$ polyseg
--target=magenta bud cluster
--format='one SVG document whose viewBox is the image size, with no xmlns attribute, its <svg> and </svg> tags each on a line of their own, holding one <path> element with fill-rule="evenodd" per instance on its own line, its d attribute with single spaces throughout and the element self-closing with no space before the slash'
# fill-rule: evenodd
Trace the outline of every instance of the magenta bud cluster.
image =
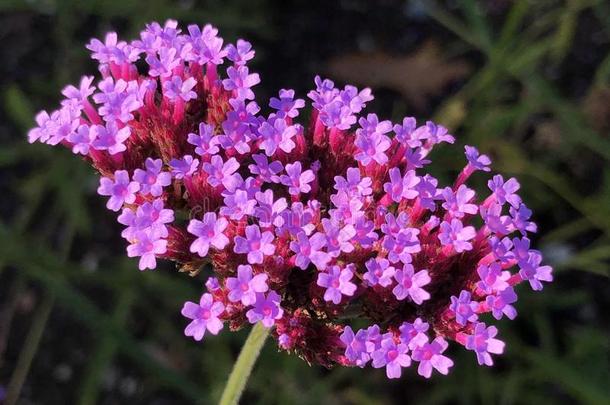
<svg viewBox="0 0 610 405">
<path fill-rule="evenodd" d="M 107 198 L 107 208 L 118 213 L 129 257 L 139 257 L 139 270 L 156 269 L 158 259 L 176 262 L 182 270 L 197 274 L 209 263 L 213 271 L 199 300 L 185 303 L 182 313 L 189 321 L 184 333 L 197 341 L 219 333 L 226 325 L 231 331 L 258 322 L 271 330 L 281 349 L 296 353 L 311 364 L 385 368 L 388 378 L 400 378 L 402 369 L 414 365 L 421 376 L 449 373 L 453 363 L 446 353 L 450 343 L 474 352 L 479 365 L 493 365 L 493 356 L 505 351 L 490 320 L 516 317 L 516 287 L 525 281 L 536 291 L 552 280 L 552 269 L 542 264 L 542 254 L 531 248 L 528 234 L 537 230 L 530 211 L 519 196 L 517 179 L 492 174 L 486 191 L 480 194 L 466 184 L 472 174 L 490 172 L 491 160 L 474 147 L 465 145 L 465 165 L 452 184 L 444 185 L 426 171 L 434 147 L 455 142 L 447 128 L 429 121 L 420 125 L 410 116 L 395 124 L 363 110 L 373 98 L 371 91 L 349 85 L 339 88 L 330 80 L 317 77 L 306 101 L 290 89 L 281 89 L 276 96 L 259 106 L 253 89 L 262 81 L 247 65 L 256 53 L 248 41 L 226 45 L 215 27 L 190 25 L 185 32 L 172 20 L 147 25 L 137 40 L 126 42 L 109 32 L 103 41 L 94 39 L 86 46 L 99 64 L 100 80 L 85 75 L 78 86 L 66 86 L 60 109 L 36 115 L 37 127 L 28 132 L 29 141 L 64 146 L 90 163 L 101 174 L 98 193 Z"/>
</svg>

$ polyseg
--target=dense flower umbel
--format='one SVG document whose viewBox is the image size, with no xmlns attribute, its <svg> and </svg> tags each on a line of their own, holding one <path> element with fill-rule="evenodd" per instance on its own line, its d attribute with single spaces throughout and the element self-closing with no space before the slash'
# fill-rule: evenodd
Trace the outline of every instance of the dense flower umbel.
<svg viewBox="0 0 610 405">
<path fill-rule="evenodd" d="M 482 321 L 515 317 L 516 285 L 526 280 L 536 291 L 552 280 L 551 267 L 541 265 L 541 253 L 531 249 L 527 233 L 537 231 L 530 212 L 517 194 L 519 182 L 495 174 L 489 182 L 488 196 L 480 197 L 464 183 L 475 171 L 490 172 L 490 159 L 470 146 L 464 147 L 467 163 L 452 186 L 440 186 L 438 180 L 423 171 L 436 144 L 455 142 L 445 127 L 429 122 L 419 127 L 410 117 L 395 125 L 372 114 L 359 115 L 373 97 L 369 89 L 336 88 L 332 81 L 315 77 L 315 89 L 307 93 L 313 107 L 308 125 L 295 122 L 306 102 L 286 88 L 268 102 L 271 113 L 263 114 L 252 89 L 261 79 L 246 66 L 255 53 L 246 40 L 225 47 L 214 26 L 191 26 L 183 33 L 173 20 L 163 25 L 150 23 L 135 42 L 119 41 L 113 32 L 102 41 L 92 40 L 89 45 L 103 78 L 94 86 L 92 76 L 83 77 L 78 87 L 67 86 L 60 110 L 36 116 L 38 126 L 29 132 L 29 141 L 63 145 L 88 160 L 101 174 L 99 193 L 108 197 L 107 208 L 120 212 L 119 222 L 127 227 L 121 235 L 128 241 L 127 255 L 140 257 L 139 269 L 154 269 L 158 259 L 171 260 L 195 274 L 207 263 L 212 263 L 215 275 L 206 282 L 207 290 L 197 302 L 187 302 L 181 313 L 191 321 L 184 333 L 200 341 L 206 333 L 217 334 L 226 322 L 232 330 L 257 321 L 272 328 L 280 348 L 297 353 L 308 362 L 331 365 L 384 367 L 389 378 L 400 377 L 402 368 L 418 363 L 418 373 L 427 378 L 435 371 L 446 375 L 454 364 L 444 353 L 451 341 L 475 352 L 479 364 L 492 365 L 492 354 L 502 354 L 505 344 L 496 337 L 498 330 Z M 355 319 L 369 321 L 367 328 L 354 330 L 346 324 Z"/>
</svg>

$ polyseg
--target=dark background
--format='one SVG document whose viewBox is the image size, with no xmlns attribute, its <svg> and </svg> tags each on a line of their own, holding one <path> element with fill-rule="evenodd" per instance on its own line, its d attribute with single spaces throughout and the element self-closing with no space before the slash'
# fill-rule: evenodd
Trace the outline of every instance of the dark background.
<svg viewBox="0 0 610 405">
<path fill-rule="evenodd" d="M 435 119 L 451 128 L 460 146 L 439 148 L 433 155 L 435 175 L 450 180 L 463 166 L 462 144 L 474 144 L 494 158 L 494 169 L 521 180 L 523 200 L 532 208 L 540 230 L 535 242 L 555 269 L 555 281 L 538 294 L 521 287 L 516 321 L 499 323 L 500 337 L 509 344 L 494 368 L 478 367 L 473 352 L 451 350 L 456 365 L 449 376 L 423 380 L 411 367 L 400 380 L 388 381 L 382 369 L 337 369 L 329 371 L 280 352 L 268 341 L 250 381 L 242 403 L 279 404 L 455 404 L 610 403 L 610 316 L 610 3 L 601 0 L 425 2 L 348 0 L 332 1 L 211 0 L 207 1 L 50 0 L 0 1 L 0 350 L 0 404 L 9 384 L 22 382 L 21 404 L 148 404 L 215 403 L 247 331 L 220 334 L 199 344 L 183 336 L 185 321 L 179 314 L 183 301 L 200 296 L 203 277 L 192 279 L 166 264 L 153 272 L 139 273 L 136 262 L 126 258 L 115 215 L 104 208 L 104 201 L 95 194 L 97 180 L 90 167 L 63 149 L 27 144 L 25 135 L 38 109 L 55 109 L 62 87 L 96 71 L 84 44 L 112 29 L 128 40 L 136 37 L 146 22 L 176 18 L 182 23 L 215 24 L 228 42 L 241 37 L 251 40 L 258 54 L 252 65 L 264 80 L 256 89 L 259 102 L 282 87 L 293 88 L 304 98 L 317 72 L 338 81 L 371 86 L 377 99 L 367 108 L 395 121 L 406 115 Z"/>
</svg>

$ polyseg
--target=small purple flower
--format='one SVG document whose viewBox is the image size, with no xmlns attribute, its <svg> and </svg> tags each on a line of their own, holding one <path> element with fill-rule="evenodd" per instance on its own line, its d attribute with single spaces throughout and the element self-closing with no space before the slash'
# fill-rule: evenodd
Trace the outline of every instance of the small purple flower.
<svg viewBox="0 0 610 405">
<path fill-rule="evenodd" d="M 223 58 L 227 55 L 227 51 L 222 49 L 223 43 L 223 39 L 217 36 L 218 30 L 214 27 L 208 24 L 205 25 L 202 31 L 198 25 L 193 24 L 187 27 L 190 36 L 189 43 L 191 47 L 191 51 L 187 59 L 195 62 L 201 65 L 211 64 L 215 65 L 219 65 L 223 63 Z"/>
<path fill-rule="evenodd" d="M 357 168 L 349 167 L 346 172 L 346 178 L 339 176 L 334 177 L 335 184 L 334 187 L 337 191 L 343 191 L 349 196 L 355 197 L 356 196 L 367 196 L 372 194 L 372 180 L 368 177 L 361 177 L 360 170 Z"/>
<path fill-rule="evenodd" d="M 197 83 L 196 78 L 190 77 L 184 81 L 182 79 L 180 76 L 172 76 L 171 80 L 168 80 L 163 83 L 163 93 L 165 97 L 174 102 L 179 98 L 186 102 L 197 98 L 197 94 L 193 89 Z"/>
<path fill-rule="evenodd" d="M 408 349 L 407 345 L 403 343 L 396 344 L 393 334 L 389 333 L 384 335 L 379 349 L 374 351 L 371 355 L 373 361 L 372 364 L 374 368 L 386 367 L 386 374 L 388 378 L 401 378 L 401 367 L 409 367 L 411 363 L 411 359 L 407 353 Z"/>
<path fill-rule="evenodd" d="M 403 300 L 410 297 L 413 302 L 419 305 L 430 298 L 430 294 L 422 288 L 424 286 L 430 283 L 431 279 L 428 274 L 427 270 L 421 270 L 416 273 L 414 271 L 414 267 L 410 264 L 404 264 L 403 269 L 397 269 L 394 275 L 394 277 L 398 284 L 393 288 L 392 292 L 398 300 Z"/>
<path fill-rule="evenodd" d="M 547 265 L 543 266 L 539 266 L 542 260 L 542 255 L 538 252 L 531 249 L 526 260 L 519 260 L 518 264 L 520 268 L 519 274 L 523 280 L 529 281 L 531 288 L 536 291 L 539 291 L 543 289 L 542 281 L 549 282 L 553 281 L 552 271 L 552 267 Z"/>
<path fill-rule="evenodd" d="M 161 159 L 157 159 L 147 158 L 145 164 L 146 170 L 136 169 L 132 178 L 140 184 L 140 192 L 143 194 L 150 194 L 155 197 L 161 196 L 163 193 L 163 187 L 167 186 L 171 184 L 171 173 L 163 171 L 162 170 L 163 163 Z"/>
<path fill-rule="evenodd" d="M 139 264 L 139 270 L 152 269 L 156 268 L 156 255 L 158 255 L 166 253 L 167 244 L 167 240 L 161 238 L 162 229 L 158 227 L 152 227 L 136 233 L 131 243 L 127 248 L 128 257 L 140 257 Z"/>
<path fill-rule="evenodd" d="M 451 303 L 449 309 L 454 313 L 457 323 L 464 326 L 469 322 L 474 322 L 478 319 L 478 315 L 474 312 L 479 305 L 475 302 L 471 301 L 471 295 L 469 291 L 462 290 L 458 298 L 454 296 L 451 296 Z"/>
<path fill-rule="evenodd" d="M 339 265 L 335 265 L 322 272 L 318 273 L 317 285 L 326 289 L 324 296 L 324 300 L 328 302 L 332 302 L 336 305 L 340 304 L 343 295 L 352 297 L 358 287 L 350 281 L 353 277 L 354 274 L 349 265 L 342 269 Z"/>
<path fill-rule="evenodd" d="M 427 140 L 426 148 L 431 148 L 435 145 L 442 142 L 453 143 L 455 140 L 453 136 L 449 134 L 447 128 L 441 125 L 438 125 L 431 121 L 427 121 L 425 126 L 422 126 L 416 129 L 413 134 L 412 137 L 419 139 L 423 139 Z"/>
<path fill-rule="evenodd" d="M 510 277 L 510 272 L 506 271 L 502 271 L 502 267 L 500 263 L 494 262 L 488 265 L 481 265 L 476 269 L 481 281 L 477 282 L 477 287 L 487 294 L 491 294 L 495 291 L 501 291 L 505 289 L 510 285 L 507 282 Z"/>
<path fill-rule="evenodd" d="M 258 131 L 261 137 L 260 149 L 264 150 L 267 156 L 273 156 L 278 148 L 287 153 L 291 152 L 296 146 L 295 142 L 293 140 L 294 136 L 299 132 L 299 125 L 287 125 L 286 120 L 282 118 L 275 118 L 268 121 L 263 122 Z"/>
<path fill-rule="evenodd" d="M 470 189 L 466 185 L 461 185 L 455 193 L 453 191 L 449 186 L 442 190 L 442 197 L 446 200 L 442 205 L 453 218 L 462 218 L 466 214 L 476 214 L 478 211 L 478 206 L 469 202 L 474 198 L 475 194 L 474 190 Z"/>
<path fill-rule="evenodd" d="M 485 365 L 490 366 L 494 364 L 490 354 L 502 354 L 504 350 L 505 344 L 504 342 L 495 338 L 498 331 L 496 327 L 492 326 L 487 327 L 484 323 L 480 322 L 475 325 L 472 335 L 467 335 L 467 339 L 465 345 L 466 349 L 475 351 L 479 365 Z"/>
<path fill-rule="evenodd" d="M 254 58 L 255 52 L 252 47 L 251 43 L 242 39 L 238 39 L 236 45 L 231 44 L 227 45 L 226 50 L 227 54 L 227 58 L 233 62 L 235 66 L 242 66 L 246 64 L 250 60 Z"/>
<path fill-rule="evenodd" d="M 140 190 L 140 185 L 134 181 L 130 181 L 128 172 L 124 170 L 119 170 L 114 172 L 114 180 L 104 177 L 100 177 L 100 185 L 97 190 L 98 194 L 110 197 L 106 205 L 107 208 L 113 211 L 119 211 L 124 203 L 131 204 L 135 202 L 136 196 L 135 194 Z"/>
<path fill-rule="evenodd" d="M 93 95 L 93 100 L 101 106 L 98 109 L 99 114 L 107 122 L 111 122 L 117 120 L 123 123 L 128 123 L 134 119 L 133 113 L 143 106 L 142 95 L 142 89 L 147 87 L 141 87 L 137 80 L 127 81 L 121 79 L 114 81 L 110 76 L 98 83 L 98 87 L 101 91 Z M 147 84 L 144 81 L 142 85 Z"/>
<path fill-rule="evenodd" d="M 388 252 L 388 258 L 391 263 L 401 262 L 406 264 L 411 262 L 411 254 L 417 253 L 421 251 L 421 245 L 418 237 L 420 230 L 415 228 L 406 228 L 401 230 L 394 236 L 390 235 L 386 235 L 383 240 L 383 246 Z"/>
<path fill-rule="evenodd" d="M 342 227 L 339 222 L 333 219 L 323 218 L 322 223 L 324 230 L 324 234 L 326 238 L 327 251 L 331 257 L 338 257 L 342 252 L 349 253 L 354 250 L 354 245 L 350 242 L 356 233 L 355 228 L 350 223 Z"/>
<path fill-rule="evenodd" d="M 414 148 L 422 146 L 421 140 L 412 136 L 416 127 L 416 122 L 415 118 L 411 117 L 405 117 L 403 120 L 402 125 L 397 124 L 392 128 L 396 135 L 395 136 L 396 140 L 406 145 L 411 148 Z"/>
<path fill-rule="evenodd" d="M 420 181 L 419 177 L 416 175 L 414 170 L 408 170 L 404 177 L 400 174 L 400 169 L 396 168 L 389 169 L 390 182 L 384 184 L 384 191 L 389 194 L 394 202 L 400 202 L 404 199 L 412 199 L 418 196 L 418 192 L 415 188 Z"/>
<path fill-rule="evenodd" d="M 183 316 L 192 320 L 186 328 L 185 333 L 186 336 L 191 336 L 197 341 L 201 341 L 207 331 L 216 336 L 223 327 L 223 324 L 219 317 L 224 311 L 224 306 L 222 302 L 214 301 L 212 294 L 206 293 L 201 296 L 199 304 L 188 301 L 184 305 L 181 312 Z"/>
<path fill-rule="evenodd" d="M 272 255 L 275 251 L 275 245 L 272 243 L 274 238 L 273 233 L 269 231 L 266 231 L 261 234 L 259 227 L 256 225 L 251 225 L 246 227 L 245 232 L 245 237 L 237 236 L 234 239 L 235 244 L 234 249 L 234 253 L 247 254 L 247 259 L 250 264 L 262 264 L 263 262 L 264 256 Z"/>
<path fill-rule="evenodd" d="M 465 154 L 468 161 L 469 166 L 474 170 L 479 170 L 487 172 L 491 170 L 489 166 L 491 162 L 490 158 L 484 154 L 480 155 L 478 149 L 472 146 L 465 145 Z"/>
<path fill-rule="evenodd" d="M 191 176 L 197 169 L 199 165 L 199 160 L 194 158 L 190 155 L 186 155 L 181 159 L 173 159 L 168 163 L 172 170 L 171 171 L 172 175 L 177 179 L 183 179 L 184 177 Z"/>
<path fill-rule="evenodd" d="M 239 220 L 246 216 L 253 215 L 255 211 L 256 201 L 254 198 L 250 198 L 248 190 L 238 189 L 231 193 L 225 194 L 224 201 L 224 206 L 221 206 L 220 210 L 220 214 L 227 216 L 234 220 Z"/>
<path fill-rule="evenodd" d="M 368 348 L 372 345 L 368 340 L 368 334 L 367 330 L 363 329 L 358 330 L 355 334 L 350 326 L 346 326 L 340 336 L 340 339 L 346 347 L 345 352 L 346 358 L 352 363 L 359 367 L 363 368 L 370 359 L 369 351 Z"/>
<path fill-rule="evenodd" d="M 135 240 L 138 232 L 151 228 L 157 228 L 156 232 L 162 237 L 167 237 L 168 235 L 166 224 L 174 221 L 174 210 L 164 208 L 163 199 L 157 199 L 152 202 L 146 202 L 139 206 L 135 212 L 126 207 L 118 218 L 118 222 L 128 227 L 120 235 L 129 241 Z"/>
<path fill-rule="evenodd" d="M 371 286 L 379 285 L 383 287 L 387 287 L 392 284 L 396 270 L 393 266 L 392 267 L 387 259 L 379 258 L 370 258 L 365 264 L 367 271 L 363 276 L 363 279 Z"/>
<path fill-rule="evenodd" d="M 441 222 L 440 227 L 440 231 L 438 235 L 438 238 L 444 246 L 452 245 L 454 250 L 458 253 L 474 249 L 472 245 L 469 241 L 473 239 L 476 235 L 475 227 L 469 226 L 464 227 L 462 223 L 459 219 L 453 218 L 450 223 L 446 221 Z"/>
<path fill-rule="evenodd" d="M 189 132 L 187 142 L 192 145 L 196 146 L 195 153 L 201 156 L 208 155 L 212 155 L 217 154 L 219 150 L 218 146 L 219 142 L 218 137 L 214 136 L 214 127 L 210 125 L 203 122 L 199 124 L 199 134 Z"/>
<path fill-rule="evenodd" d="M 262 154 L 253 154 L 252 157 L 256 164 L 250 164 L 249 167 L 250 172 L 259 176 L 262 181 L 267 182 L 279 183 L 281 178 L 277 175 L 284 169 L 282 163 L 278 161 L 273 161 L 269 164 L 267 157 Z"/>
<path fill-rule="evenodd" d="M 324 234 L 319 232 L 310 237 L 307 236 L 305 232 L 300 232 L 297 236 L 297 241 L 290 241 L 290 250 L 296 253 L 295 260 L 295 265 L 305 271 L 311 262 L 320 270 L 324 270 L 331 259 L 331 256 L 327 253 L 321 250 L 326 246 L 326 238 Z"/>
<path fill-rule="evenodd" d="M 509 212 L 512 220 L 512 224 L 514 228 L 520 232 L 525 236 L 529 232 L 533 233 L 537 232 L 537 225 L 533 222 L 528 220 L 531 218 L 532 212 L 533 211 L 529 210 L 525 204 L 520 204 L 518 208 L 510 207 Z"/>
<path fill-rule="evenodd" d="M 127 149 L 124 143 L 129 137 L 131 133 L 130 127 L 126 126 L 120 129 L 119 129 L 114 121 L 110 122 L 107 122 L 105 126 L 101 125 L 95 125 L 90 128 L 90 131 L 93 135 L 94 140 L 91 145 L 95 150 L 107 150 L 109 154 L 114 155 L 124 151 Z"/>
<path fill-rule="evenodd" d="M 277 113 L 279 118 L 288 117 L 293 118 L 297 117 L 299 113 L 298 109 L 305 107 L 305 101 L 302 99 L 294 99 L 295 91 L 291 89 L 281 89 L 279 92 L 279 98 L 272 97 L 270 100 L 269 106 L 274 109 L 278 111 Z"/>
<path fill-rule="evenodd" d="M 427 343 L 429 339 L 426 333 L 429 328 L 429 324 L 425 322 L 420 318 L 416 318 L 413 323 L 407 322 L 403 322 L 399 329 L 401 334 L 401 341 L 408 345 L 409 349 L 414 350 L 417 348 L 422 346 Z"/>
<path fill-rule="evenodd" d="M 181 60 L 177 52 L 176 48 L 171 47 L 161 47 L 158 51 L 158 55 L 149 54 L 145 59 L 149 66 L 149 75 L 153 77 L 169 78 L 172 74 L 174 69 L 180 65 Z"/>
<path fill-rule="evenodd" d="M 80 83 L 79 88 L 74 87 L 76 86 L 70 85 L 66 86 L 62 91 L 62 94 L 69 99 L 74 100 L 78 102 L 82 102 L 85 100 L 95 92 L 95 87 L 91 85 L 94 79 L 94 76 L 82 76 Z"/>
<path fill-rule="evenodd" d="M 205 286 L 208 290 L 209 291 L 213 292 L 219 290 L 221 287 L 219 281 L 216 277 L 208 277 L 208 278 L 205 283 Z"/>
<path fill-rule="evenodd" d="M 198 237 L 192 243 L 190 247 L 190 251 L 197 254 L 202 257 L 207 256 L 210 246 L 212 246 L 217 249 L 222 249 L 229 244 L 229 239 L 222 233 L 228 227 L 228 222 L 224 217 L 217 218 L 216 213 L 209 212 L 204 214 L 202 221 L 191 219 L 186 231 Z"/>
<path fill-rule="evenodd" d="M 67 137 L 67 141 L 73 144 L 72 148 L 72 152 L 76 154 L 88 155 L 96 136 L 95 132 L 91 130 L 90 126 L 85 125 L 81 125 L 75 132 L 70 133 Z"/>
<path fill-rule="evenodd" d="M 258 192 L 254 195 L 258 204 L 254 211 L 254 215 L 258 218 L 260 226 L 264 227 L 273 226 L 281 226 L 282 221 L 281 214 L 287 209 L 288 205 L 285 198 L 274 199 L 273 192 L 270 188 L 263 192 Z"/>
<path fill-rule="evenodd" d="M 497 320 L 501 319 L 503 315 L 506 315 L 509 319 L 513 320 L 517 316 L 517 312 L 515 308 L 511 304 L 517 302 L 517 296 L 512 287 L 508 287 L 494 295 L 490 295 L 486 297 L 486 303 L 489 308 L 492 312 L 492 314 Z"/>
<path fill-rule="evenodd" d="M 240 301 L 244 306 L 249 306 L 254 304 L 256 300 L 256 293 L 264 293 L 268 291 L 267 278 L 268 278 L 267 274 L 259 274 L 253 277 L 252 267 L 249 265 L 239 265 L 237 269 L 237 277 L 228 277 L 225 282 L 229 292 L 228 297 L 231 302 L 236 302 Z"/>
<path fill-rule="evenodd" d="M 507 236 L 501 239 L 494 236 L 489 239 L 489 243 L 491 248 L 491 252 L 494 258 L 499 261 L 503 264 L 509 263 L 513 258 L 513 243 Z M 528 246 L 525 251 L 526 256 L 529 248 L 529 239 L 528 241 Z"/>
<path fill-rule="evenodd" d="M 386 163 L 388 159 L 385 153 L 391 146 L 391 140 L 384 134 L 392 130 L 391 121 L 385 121 L 379 122 L 376 114 L 368 114 L 367 118 L 360 118 L 359 123 L 362 126 L 356 132 L 356 138 L 354 144 L 358 147 L 360 151 L 354 155 L 354 158 L 360 162 L 364 166 L 368 166 L 373 160 L 381 165 Z"/>
<path fill-rule="evenodd" d="M 418 374 L 426 378 L 430 378 L 433 369 L 435 369 L 443 375 L 447 375 L 450 369 L 454 364 L 452 360 L 441 354 L 447 349 L 448 343 L 440 336 L 434 339 L 431 343 L 426 343 L 422 346 L 415 349 L 412 354 L 412 359 L 419 362 L 418 370 Z"/>
<path fill-rule="evenodd" d="M 307 170 L 303 172 L 301 162 L 298 161 L 291 164 L 287 164 L 285 168 L 287 175 L 281 175 L 280 179 L 281 183 L 289 187 L 289 194 L 294 195 L 298 195 L 301 193 L 307 193 L 311 191 L 311 186 L 308 184 L 315 180 L 315 176 L 312 170 Z"/>
<path fill-rule="evenodd" d="M 222 185 L 227 189 L 231 189 L 235 187 L 237 181 L 235 172 L 240 168 L 239 162 L 234 158 L 229 158 L 224 164 L 221 156 L 213 155 L 210 162 L 203 163 L 202 168 L 209 175 L 206 182 L 215 187 Z"/>
<path fill-rule="evenodd" d="M 502 175 L 495 175 L 492 179 L 488 181 L 488 186 L 492 192 L 497 202 L 502 205 L 508 202 L 513 208 L 518 208 L 521 203 L 521 198 L 515 193 L 520 189 L 520 185 L 515 178 L 511 178 L 505 182 Z"/>
<path fill-rule="evenodd" d="M 256 293 L 256 300 L 252 309 L 247 311 L 246 315 L 250 323 L 254 324 L 259 321 L 261 321 L 264 327 L 269 328 L 275 324 L 275 321 L 282 318 L 284 312 L 280 305 L 281 299 L 279 295 L 274 291 L 270 290 L 266 297 L 264 293 Z"/>
<path fill-rule="evenodd" d="M 260 83 L 260 78 L 257 73 L 249 74 L 249 69 L 245 66 L 236 67 L 229 67 L 227 70 L 228 79 L 221 80 L 225 90 L 230 91 L 234 90 L 236 94 L 237 99 L 244 100 L 251 100 L 255 98 L 254 93 L 250 88 L 259 83 Z"/>
<path fill-rule="evenodd" d="M 420 203 L 422 207 L 428 209 L 432 211 L 436 211 L 436 200 L 441 199 L 439 191 L 437 188 L 438 180 L 432 176 L 427 174 L 420 178 L 420 182 L 416 185 L 416 189 L 418 193 Z"/>
</svg>

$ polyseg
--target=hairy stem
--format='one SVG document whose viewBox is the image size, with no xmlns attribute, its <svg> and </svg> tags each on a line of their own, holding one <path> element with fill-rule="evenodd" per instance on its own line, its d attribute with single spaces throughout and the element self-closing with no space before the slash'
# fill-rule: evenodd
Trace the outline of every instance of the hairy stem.
<svg viewBox="0 0 610 405">
<path fill-rule="evenodd" d="M 265 328 L 261 323 L 257 323 L 252 329 L 240 353 L 226 384 L 220 400 L 219 405 L 234 405 L 238 403 L 256 361 L 267 337 L 269 333 L 269 329 Z"/>
</svg>

